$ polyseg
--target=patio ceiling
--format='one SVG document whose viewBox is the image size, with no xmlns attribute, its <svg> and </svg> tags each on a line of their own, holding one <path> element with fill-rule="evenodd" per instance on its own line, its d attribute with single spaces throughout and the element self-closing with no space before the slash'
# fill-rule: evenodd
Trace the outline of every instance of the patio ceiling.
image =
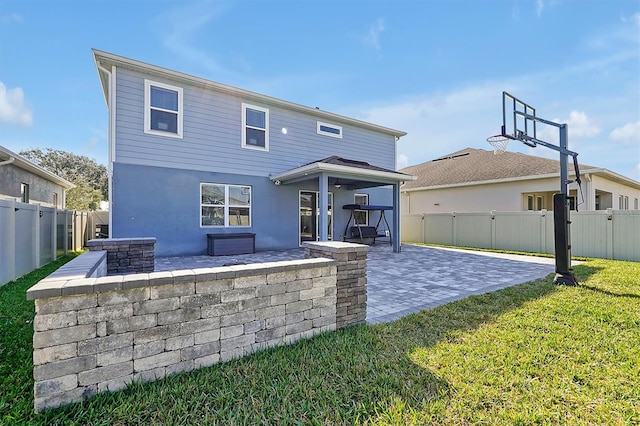
<svg viewBox="0 0 640 426">
<path fill-rule="evenodd" d="M 407 181 L 412 181 L 417 178 L 414 176 L 371 165 L 365 162 L 355 160 L 351 160 L 336 156 L 327 158 L 303 165 L 287 171 L 269 176 L 276 185 L 294 183 L 318 178 L 325 173 L 329 178 L 329 185 L 343 187 L 350 190 L 395 184 L 401 184 Z"/>
</svg>

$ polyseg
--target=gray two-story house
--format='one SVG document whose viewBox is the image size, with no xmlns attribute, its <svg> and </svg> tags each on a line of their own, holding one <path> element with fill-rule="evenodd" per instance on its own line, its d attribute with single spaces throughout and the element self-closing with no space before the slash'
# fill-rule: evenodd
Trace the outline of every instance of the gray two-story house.
<svg viewBox="0 0 640 426">
<path fill-rule="evenodd" d="M 111 237 L 155 237 L 157 255 L 203 254 L 207 251 L 208 235 L 254 234 L 256 251 L 297 247 L 305 240 L 342 240 L 353 235 L 348 231 L 354 223 L 377 226 L 387 221 L 379 221 L 381 213 L 387 209 L 389 239 L 395 252 L 400 250 L 399 227 L 400 184 L 414 177 L 395 171 L 397 142 L 404 132 L 289 102 L 93 49 L 94 58 L 107 106 L 109 119 L 109 173 Z M 382 207 L 354 211 L 354 205 Z"/>
</svg>

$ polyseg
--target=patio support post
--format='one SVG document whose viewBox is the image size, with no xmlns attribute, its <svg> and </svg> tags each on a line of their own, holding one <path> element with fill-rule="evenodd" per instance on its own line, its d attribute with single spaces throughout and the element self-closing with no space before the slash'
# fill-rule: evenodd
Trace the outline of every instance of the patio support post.
<svg viewBox="0 0 640 426">
<path fill-rule="evenodd" d="M 318 223 L 319 237 L 319 241 L 328 241 L 328 219 L 328 175 L 325 173 L 321 173 L 319 177 L 319 216 Z"/>
<path fill-rule="evenodd" d="M 393 225 L 392 238 L 393 252 L 400 252 L 401 248 L 400 235 L 401 235 L 400 228 L 400 183 L 393 183 Z"/>
</svg>

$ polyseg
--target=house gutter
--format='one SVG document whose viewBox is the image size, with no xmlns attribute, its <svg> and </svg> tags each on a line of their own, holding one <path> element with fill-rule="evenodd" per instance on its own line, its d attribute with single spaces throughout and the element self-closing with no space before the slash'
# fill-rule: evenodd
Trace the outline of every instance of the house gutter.
<svg viewBox="0 0 640 426">
<path fill-rule="evenodd" d="M 8 158 L 10 159 L 0 162 L 0 166 L 11 164 L 15 161 L 15 157 L 11 156 Z"/>
</svg>

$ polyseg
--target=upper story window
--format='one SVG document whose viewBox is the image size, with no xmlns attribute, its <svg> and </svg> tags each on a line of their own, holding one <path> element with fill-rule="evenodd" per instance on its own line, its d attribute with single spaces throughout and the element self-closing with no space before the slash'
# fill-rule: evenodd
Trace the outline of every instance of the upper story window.
<svg viewBox="0 0 640 426">
<path fill-rule="evenodd" d="M 205 183 L 201 183 L 201 226 L 236 227 L 251 227 L 251 186 Z"/>
<path fill-rule="evenodd" d="M 318 121 L 317 122 L 317 134 L 328 136 L 336 138 L 342 138 L 342 128 L 343 127 Z"/>
<path fill-rule="evenodd" d="M 144 117 L 145 133 L 171 137 L 182 138 L 183 132 L 183 92 L 182 88 L 176 87 L 161 83 L 154 82 L 150 80 L 145 80 L 145 112 Z"/>
<path fill-rule="evenodd" d="M 55 207 L 59 207 L 58 200 L 58 195 L 55 191 L 53 194 L 53 206 Z"/>
<path fill-rule="evenodd" d="M 23 183 L 21 183 L 21 202 L 25 203 L 29 203 L 29 184 Z"/>
<path fill-rule="evenodd" d="M 252 149 L 267 151 L 269 150 L 269 110 L 264 108 L 242 103 L 242 147 Z"/>
</svg>

